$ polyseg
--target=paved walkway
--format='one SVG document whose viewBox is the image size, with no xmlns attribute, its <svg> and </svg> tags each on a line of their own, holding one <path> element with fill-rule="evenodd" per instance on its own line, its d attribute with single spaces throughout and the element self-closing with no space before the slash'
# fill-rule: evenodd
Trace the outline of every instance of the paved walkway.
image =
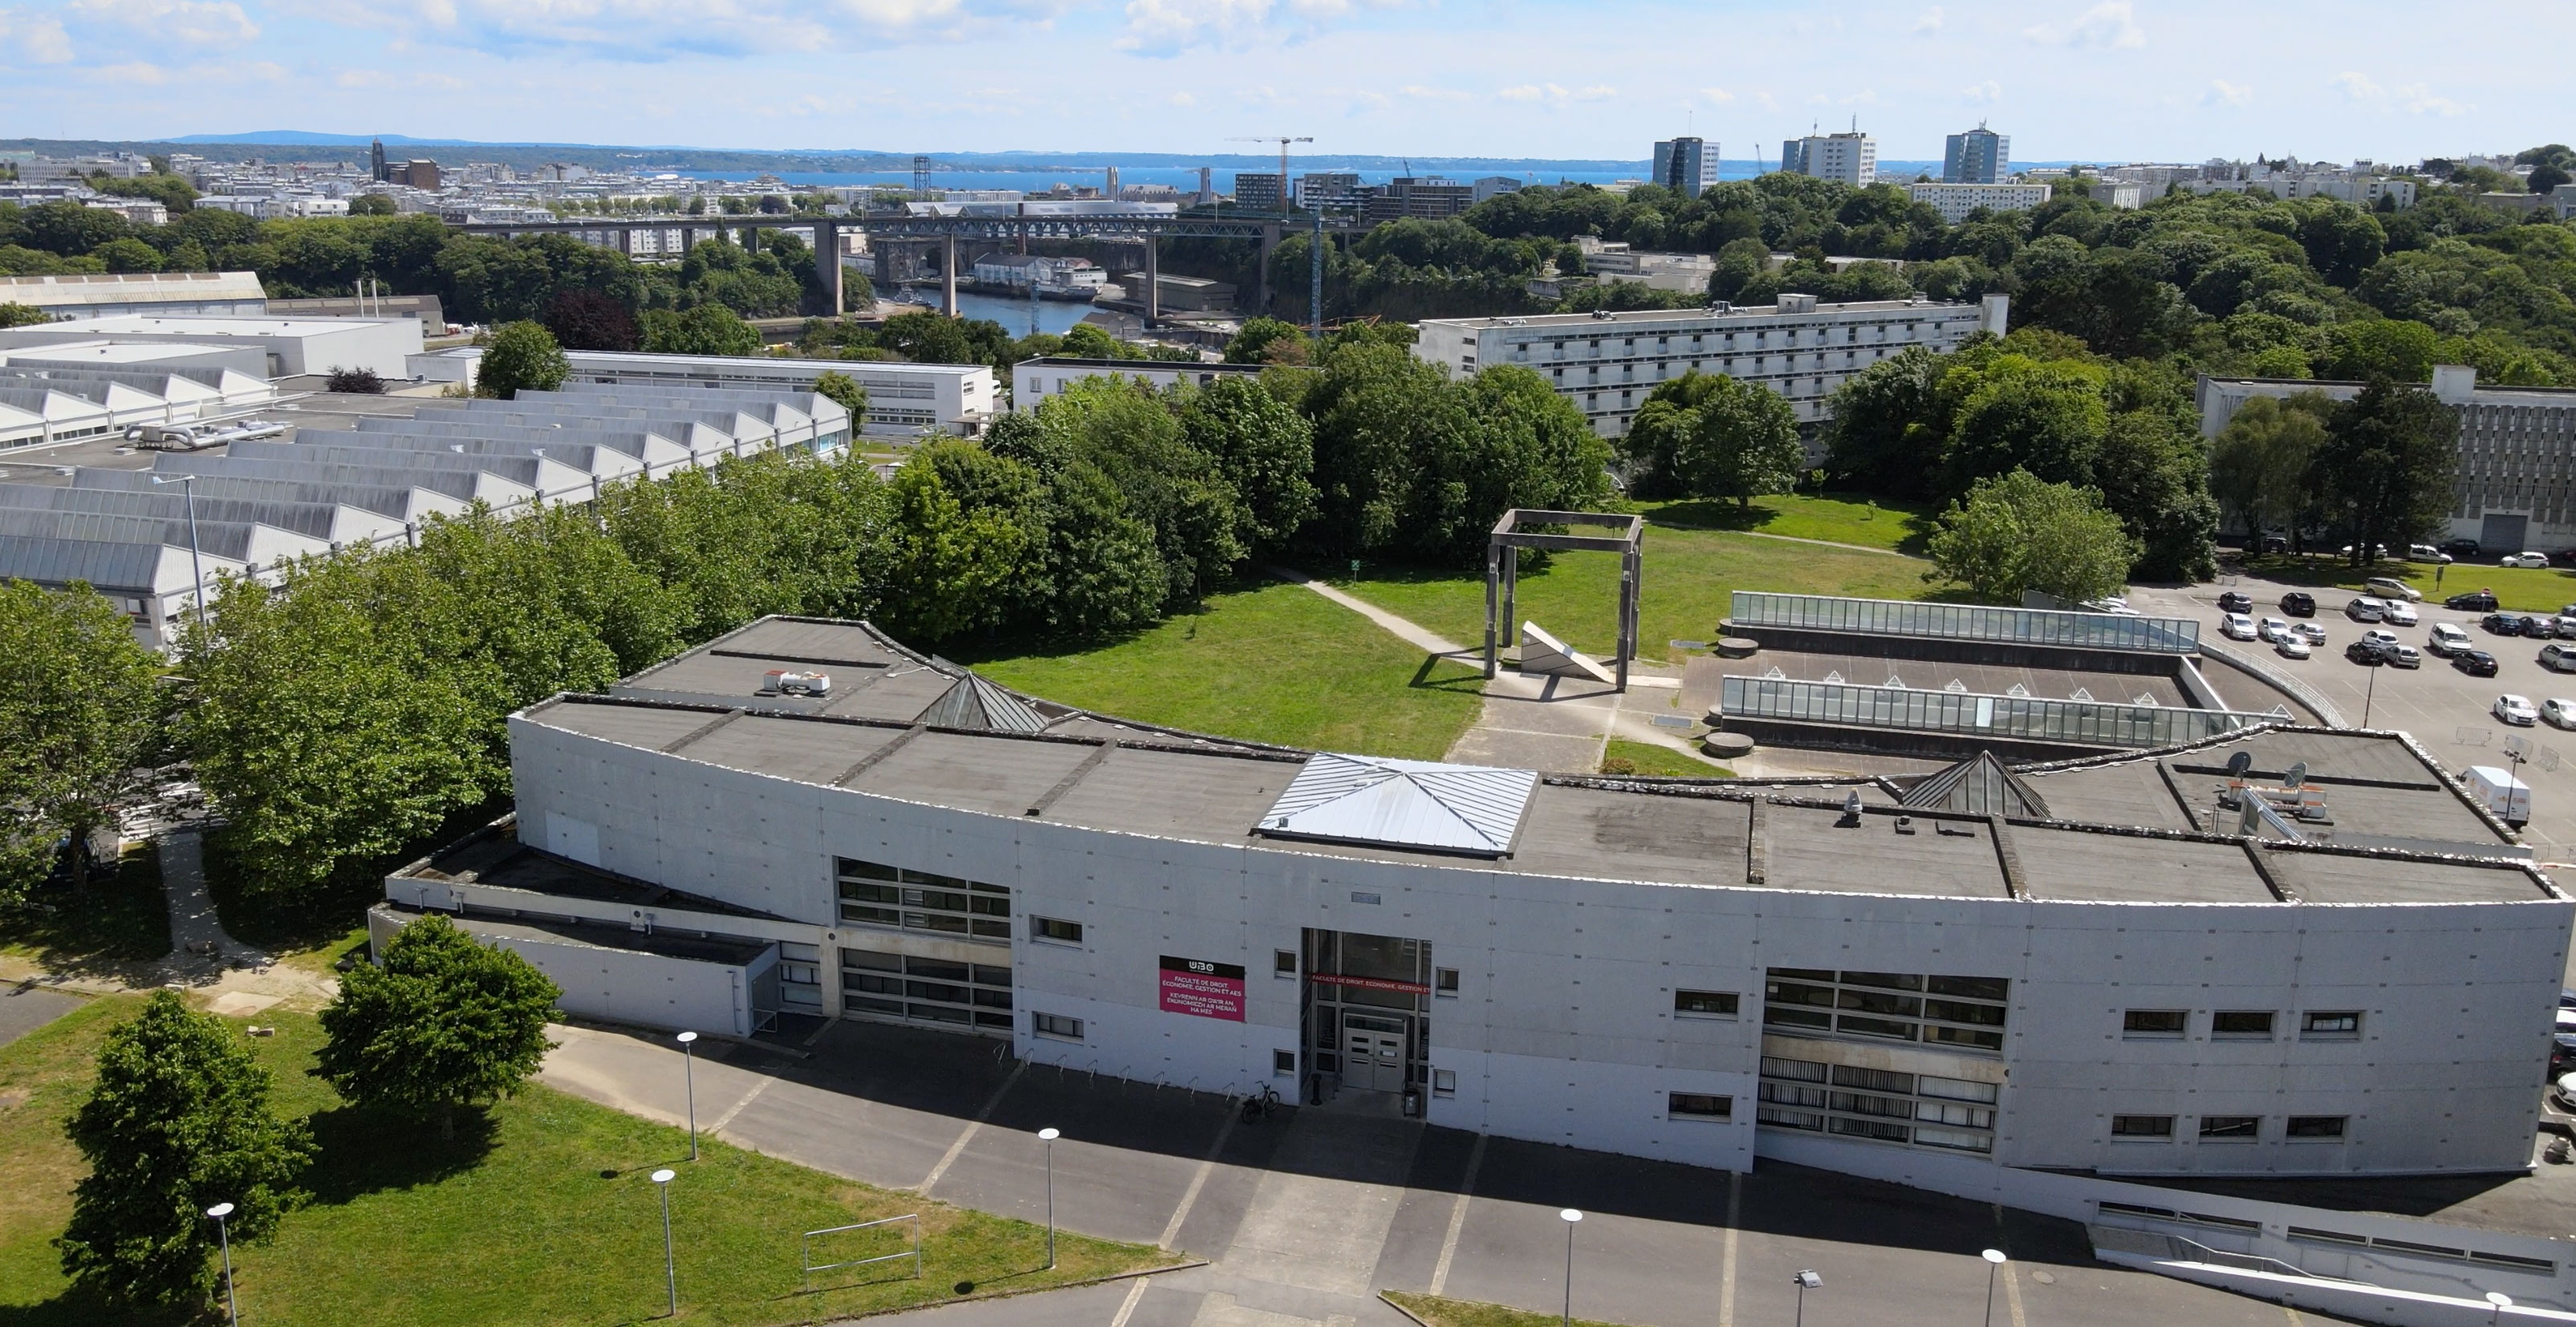
<svg viewBox="0 0 2576 1327">
<path fill-rule="evenodd" d="M 1562 1305 L 1566 1231 L 1557 1209 L 1578 1207 L 1573 1311 L 1581 1317 L 1662 1327 L 1751 1327 L 1790 1320 L 1793 1271 L 1814 1267 L 1826 1282 L 1807 1307 L 1818 1323 L 1980 1322 L 1987 1279 L 1978 1249 L 2001 1246 L 2015 1257 L 1993 1321 L 2021 1327 L 2281 1327 L 2282 1308 L 2159 1277 L 2097 1266 L 2074 1224 L 1800 1168 L 1768 1165 L 1746 1177 L 1310 1108 L 1249 1125 L 1238 1121 L 1234 1098 L 1014 1063 L 993 1042 L 903 1028 L 847 1023 L 826 1027 L 804 1058 L 762 1045 L 715 1045 L 696 1061 L 698 1120 L 722 1140 L 850 1178 L 1024 1219 L 1042 1219 L 1049 1167 L 1037 1128 L 1061 1128 L 1051 1161 L 1057 1219 L 1067 1230 L 1164 1246 L 1208 1261 L 1205 1266 L 1073 1291 L 925 1310 L 942 1327 L 1409 1327 L 1375 1292 L 1421 1290 L 1553 1313 Z M 687 1117 L 680 1056 L 666 1036 L 564 1028 L 542 1079 L 567 1091 L 676 1125 Z M 684 1165 L 673 1200 L 688 1201 Z"/>
</svg>

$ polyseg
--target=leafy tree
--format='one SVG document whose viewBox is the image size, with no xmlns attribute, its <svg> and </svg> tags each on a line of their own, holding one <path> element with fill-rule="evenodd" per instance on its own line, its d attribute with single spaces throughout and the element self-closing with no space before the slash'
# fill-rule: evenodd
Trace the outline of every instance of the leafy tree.
<svg viewBox="0 0 2576 1327">
<path fill-rule="evenodd" d="M 126 615 L 83 583 L 58 592 L 14 579 L 0 583 L 0 804 L 14 811 L 0 827 L 0 901 L 15 899 L 50 870 L 56 838 L 69 838 L 74 888 L 85 888 L 91 862 L 88 838 L 113 820 L 115 809 L 158 739 L 157 658 L 137 644 Z"/>
<path fill-rule="evenodd" d="M 856 379 L 837 371 L 828 370 L 818 376 L 811 389 L 843 406 L 849 414 L 852 433 L 854 438 L 865 417 L 868 404 L 868 392 Z"/>
<path fill-rule="evenodd" d="M 683 311 L 647 310 L 642 319 L 642 349 L 652 353 L 736 356 L 757 355 L 761 344 L 760 332 L 723 304 L 706 303 Z"/>
<path fill-rule="evenodd" d="M 2328 422 L 2326 443 L 2315 454 L 2310 481 L 2351 534 L 2354 566 L 2375 561 L 2375 544 L 2405 545 L 2437 528 L 2453 505 L 2458 416 L 2426 390 L 2376 377 L 2354 399 L 2338 404 Z"/>
<path fill-rule="evenodd" d="M 2524 181 L 2533 194 L 2548 193 L 2576 178 L 2565 166 L 2557 163 L 2544 163 L 2534 167 Z"/>
<path fill-rule="evenodd" d="M 637 350 L 642 343 L 642 331 L 634 315 L 622 301 L 596 290 L 574 287 L 558 288 L 547 301 L 541 322 L 563 349 L 619 352 Z"/>
<path fill-rule="evenodd" d="M 378 395 L 385 394 L 386 386 L 380 376 L 370 369 L 335 368 L 327 374 L 325 390 L 332 393 Z"/>
<path fill-rule="evenodd" d="M 391 216 L 396 214 L 398 209 L 390 195 L 378 193 L 364 193 L 350 200 L 350 216 Z"/>
<path fill-rule="evenodd" d="M 1469 427 L 1451 385 L 1439 369 L 1414 357 L 1403 347 L 1354 339 L 1347 330 L 1335 332 L 1323 355 L 1323 372 L 1302 406 L 1313 423 L 1319 536 L 1333 552 L 1381 554 L 1397 550 L 1410 533 L 1405 522 L 1413 510 L 1421 457 L 1454 447 L 1453 438 Z"/>
<path fill-rule="evenodd" d="M 136 1307 L 201 1303 L 214 1288 L 217 1233 L 203 1212 L 218 1203 L 232 1203 L 227 1229 L 234 1239 L 255 1240 L 273 1230 L 282 1214 L 305 1199 L 294 1184 L 315 1150 L 306 1128 L 276 1117 L 269 1104 L 271 1079 L 224 1020 L 190 1011 L 174 991 L 154 991 L 139 1015 L 109 1031 L 99 1052 L 97 1084 L 65 1125 L 91 1170 L 74 1188 L 72 1215 L 57 1243 L 65 1272 L 77 1286 L 112 1303 Z"/>
<path fill-rule="evenodd" d="M 1303 329 L 1278 318 L 1257 317 L 1247 321 L 1224 350 L 1224 361 L 1233 364 L 1303 364 L 1309 362 L 1310 350 Z"/>
<path fill-rule="evenodd" d="M 1123 494 L 1127 509 L 1152 527 L 1167 568 L 1166 605 L 1191 604 L 1223 581 L 1246 555 L 1249 515 L 1211 456 L 1191 446 L 1173 407 L 1144 383 L 1115 375 L 1082 380 L 1040 406 L 1035 413 L 1040 428 L 1059 442 L 1064 455 L 1094 464 Z"/>
<path fill-rule="evenodd" d="M 1496 365 L 1472 376 L 1457 392 L 1465 417 L 1463 429 L 1435 435 L 1444 447 L 1429 454 L 1417 487 L 1412 556 L 1454 564 L 1474 561 L 1481 553 L 1494 520 L 1512 507 L 1569 510 L 1601 507 L 1613 497 L 1607 470 L 1610 450 L 1578 409 L 1535 371 L 1519 365 Z"/>
<path fill-rule="evenodd" d="M 2255 397 L 2239 407 L 2212 447 L 2210 491 L 2226 510 L 2238 516 L 2251 536 L 2282 526 L 2296 532 L 2302 523 L 2299 518 L 2312 499 L 2308 484 L 2314 458 L 2326 444 L 2326 421 L 2332 416 L 2333 402 L 2320 391 L 2307 391 L 2285 398 Z"/>
<path fill-rule="evenodd" d="M 2100 597 L 2121 588 L 2138 551 L 2095 491 L 2041 480 L 2019 468 L 2006 475 L 1984 479 L 1941 515 L 1928 545 L 1935 576 L 1968 586 L 1977 597 L 2000 602 L 2018 601 L 2023 590 L 2032 588 L 2076 602 Z"/>
<path fill-rule="evenodd" d="M 2020 467 L 2049 482 L 2086 483 L 2108 419 L 2097 376 L 2074 364 L 2034 362 L 2022 356 L 2004 355 L 1978 370 L 1965 365 L 1944 376 L 1943 390 L 1961 395 L 1942 456 L 1943 488 L 1952 495 L 1964 495 L 1976 482 Z"/>
<path fill-rule="evenodd" d="M 1621 445 L 1639 469 L 1631 486 L 1643 496 L 1735 497 L 1746 506 L 1755 494 L 1789 491 L 1805 464 L 1793 413 L 1786 400 L 1765 388 L 1729 378 L 1692 371 L 1658 386 L 1650 395 Z"/>
<path fill-rule="evenodd" d="M 1281 549 L 1289 543 L 1316 513 L 1313 425 L 1261 383 L 1229 375 L 1186 397 L 1179 412 L 1184 437 L 1191 447 L 1214 460 L 1220 474 L 1234 490 L 1247 519 L 1239 532 L 1255 554 Z M 1273 351 L 1288 342 L 1273 340 Z"/>
<path fill-rule="evenodd" d="M 1115 338 L 1102 328 L 1088 322 L 1078 324 L 1063 334 L 1057 354 L 1070 357 L 1113 360 L 1146 358 L 1142 349 Z"/>
<path fill-rule="evenodd" d="M 552 391 L 570 376 L 570 366 L 555 338 L 539 323 L 524 321 L 507 323 L 496 330 L 480 361 L 477 374 L 477 394 L 510 401 L 522 390 Z"/>
<path fill-rule="evenodd" d="M 937 642 L 1006 623 L 1025 592 L 1044 572 L 1048 537 L 1045 494 L 1035 471 L 1022 462 L 993 456 L 971 443 L 941 438 L 918 449 L 889 483 L 887 625 L 899 634 L 922 642 Z"/>
<path fill-rule="evenodd" d="M 1946 366 L 1943 357 L 1922 346 L 1909 346 L 1846 380 L 1832 398 L 1826 469 L 1840 481 L 1871 491 L 1905 497 L 1921 496 L 1929 491 L 1935 462 L 1948 434 L 1936 413 L 1936 386 Z"/>
<path fill-rule="evenodd" d="M 0 302 L 0 329 L 39 324 L 51 321 L 51 316 L 35 306 L 11 302 Z"/>
<path fill-rule="evenodd" d="M 319 1016 L 326 1039 L 313 1070 L 345 1098 L 363 1107 L 436 1117 L 442 1138 L 454 1137 L 454 1114 L 512 1095 L 538 1069 L 550 1044 L 544 1034 L 560 989 L 518 953 L 478 941 L 441 914 L 430 914 L 404 925 L 383 947 L 376 963 L 355 966 L 343 977 L 340 992 Z"/>
<path fill-rule="evenodd" d="M 162 253 L 137 238 L 124 237 L 109 241 L 91 252 L 91 256 L 99 260 L 109 273 L 145 273 L 161 271 L 164 263 Z"/>
</svg>

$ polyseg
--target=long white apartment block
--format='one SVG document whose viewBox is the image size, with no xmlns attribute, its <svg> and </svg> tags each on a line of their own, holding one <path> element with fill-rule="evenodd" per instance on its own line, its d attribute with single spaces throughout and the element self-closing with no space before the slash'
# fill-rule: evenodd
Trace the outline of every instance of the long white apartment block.
<svg viewBox="0 0 2576 1327">
<path fill-rule="evenodd" d="M 1420 324 L 1415 354 L 1461 377 L 1495 364 L 1516 364 L 1536 370 L 1582 410 L 1598 435 L 1622 437 L 1654 386 L 1694 370 L 1761 383 L 1787 398 L 1803 425 L 1827 418 L 1830 394 L 1851 376 L 1911 345 L 1949 352 L 1980 331 L 2001 335 L 2006 329 L 2009 297 L 1991 294 L 1976 304 L 1907 300 L 1824 304 L 1811 295 L 1783 294 L 1775 306 L 1735 307 L 1722 304 L 1694 310 L 1426 320 Z"/>
<path fill-rule="evenodd" d="M 988 365 L 921 364 L 909 362 L 569 351 L 573 382 L 606 385 L 742 386 L 807 391 L 823 372 L 838 372 L 857 381 L 868 393 L 867 413 L 860 432 L 867 437 L 906 438 L 937 434 L 976 436 L 998 408 L 999 392 L 995 371 Z"/>
<path fill-rule="evenodd" d="M 1940 214 L 1945 224 L 1956 225 L 1980 208 L 1997 213 L 2035 209 L 2051 199 L 2051 186 L 2046 183 L 1965 183 L 1932 182 L 1908 184 L 1906 188 L 1913 201 L 1930 204 Z"/>
</svg>

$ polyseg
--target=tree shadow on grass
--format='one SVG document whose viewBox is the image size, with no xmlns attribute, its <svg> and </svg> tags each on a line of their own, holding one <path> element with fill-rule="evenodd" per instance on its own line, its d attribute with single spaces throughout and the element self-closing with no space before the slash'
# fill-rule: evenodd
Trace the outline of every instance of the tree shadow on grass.
<svg viewBox="0 0 2576 1327">
<path fill-rule="evenodd" d="M 1732 499 L 1692 499 L 1669 503 L 1649 513 L 1650 523 L 1669 527 L 1774 534 L 1786 533 L 1766 528 L 1785 514 L 1780 508 L 1757 500 L 1742 506 Z M 1890 523 L 1904 533 L 1893 546 L 1893 551 L 1917 557 L 1928 556 L 1928 539 L 1935 527 L 1934 516 L 1894 506 L 1879 506 L 1875 520 Z M 1796 538 L 1824 538 L 1797 534 Z M 1827 539 L 1823 542 L 1853 542 Z"/>
<path fill-rule="evenodd" d="M 220 1310 L 188 1306 L 144 1307 L 115 1305 L 77 1289 L 69 1289 L 49 1300 L 27 1305 L 0 1305 L 0 1327 L 92 1327 L 112 1323 L 124 1327 L 181 1327 L 185 1324 L 220 1321 Z"/>
<path fill-rule="evenodd" d="M 488 1110 L 460 1109 L 455 1113 L 455 1137 L 442 1139 L 436 1121 L 409 1114 L 345 1106 L 308 1117 L 319 1151 L 303 1182 L 317 1204 L 340 1205 L 371 1193 L 408 1189 L 438 1183 L 481 1165 L 498 1143 L 498 1124 Z"/>
</svg>

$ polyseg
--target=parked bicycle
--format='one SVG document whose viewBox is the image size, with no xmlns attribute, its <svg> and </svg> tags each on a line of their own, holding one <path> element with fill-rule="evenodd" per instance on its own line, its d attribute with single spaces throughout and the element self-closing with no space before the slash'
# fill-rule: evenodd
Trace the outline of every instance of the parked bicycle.
<svg viewBox="0 0 2576 1327">
<path fill-rule="evenodd" d="M 1254 1123 L 1264 1117 L 1282 1109 L 1282 1100 L 1274 1088 L 1265 1084 L 1257 1093 L 1248 1097 L 1243 1104 L 1241 1118 L 1244 1123 Z"/>
</svg>

